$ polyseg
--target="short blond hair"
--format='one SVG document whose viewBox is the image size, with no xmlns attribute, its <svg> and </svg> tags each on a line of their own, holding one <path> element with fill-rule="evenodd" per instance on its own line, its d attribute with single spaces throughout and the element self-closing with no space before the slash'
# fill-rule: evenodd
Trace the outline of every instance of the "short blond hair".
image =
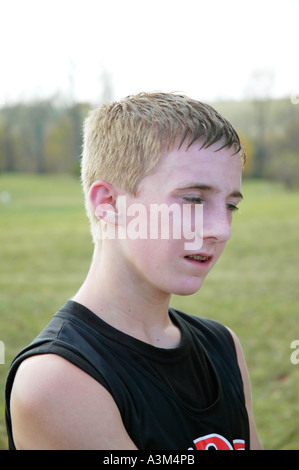
<svg viewBox="0 0 299 470">
<path fill-rule="evenodd" d="M 188 147 L 199 138 L 205 139 L 202 147 L 207 147 L 221 140 L 221 148 L 232 147 L 239 152 L 245 163 L 245 152 L 236 132 L 230 123 L 225 119 L 211 106 L 179 94 L 155 92 L 156 93 L 141 93 L 129 96 L 118 102 L 107 103 L 96 109 L 91 110 L 84 124 L 84 134 L 83 151 L 81 163 L 81 177 L 85 200 L 86 211 L 90 221 L 91 231 L 94 243 L 99 238 L 100 228 L 100 222 L 96 216 L 89 200 L 89 191 L 93 183 L 99 180 L 105 180 L 117 186 L 132 195 L 137 195 L 140 184 L 143 178 L 153 170 L 162 156 L 176 145 L 180 148 L 185 141 Z"/>
</svg>

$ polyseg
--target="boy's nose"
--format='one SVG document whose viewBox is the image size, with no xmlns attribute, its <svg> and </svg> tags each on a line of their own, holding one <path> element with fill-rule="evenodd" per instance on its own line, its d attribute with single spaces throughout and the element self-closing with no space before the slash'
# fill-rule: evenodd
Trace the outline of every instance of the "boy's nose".
<svg viewBox="0 0 299 470">
<path fill-rule="evenodd" d="M 229 240 L 231 236 L 231 220 L 228 215 L 226 210 L 224 211 L 218 211 L 212 214 L 207 217 L 203 216 L 203 238 L 213 238 L 220 242 L 225 242 Z"/>
</svg>

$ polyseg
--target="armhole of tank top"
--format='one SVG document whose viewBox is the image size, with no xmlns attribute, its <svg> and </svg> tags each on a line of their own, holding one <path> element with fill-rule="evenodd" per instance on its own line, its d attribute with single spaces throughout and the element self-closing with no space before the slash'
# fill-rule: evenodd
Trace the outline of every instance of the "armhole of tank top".
<svg viewBox="0 0 299 470">
<path fill-rule="evenodd" d="M 229 329 L 229 328 L 224 325 L 220 324 L 223 330 L 223 332 L 224 334 L 231 346 L 233 351 L 234 351 L 235 359 L 238 360 L 237 356 L 237 352 L 235 342 L 231 333 Z"/>
<path fill-rule="evenodd" d="M 10 375 L 13 374 L 10 380 L 10 390 L 12 389 L 13 383 L 18 369 L 22 362 L 34 356 L 50 354 L 54 354 L 66 360 L 86 373 L 93 378 L 111 393 L 110 387 L 109 386 L 103 375 L 96 370 L 93 365 L 70 349 L 63 348 L 59 345 L 51 343 L 52 344 L 45 344 L 33 351 L 28 351 L 24 354 L 17 358 L 17 360 L 13 363 L 11 368 Z"/>
<path fill-rule="evenodd" d="M 98 372 L 95 369 L 90 363 L 72 351 L 55 345 L 49 346 L 47 343 L 45 348 L 41 347 L 35 351 L 28 351 L 14 360 L 11 365 L 8 375 L 5 387 L 5 418 L 7 430 L 9 449 L 12 450 L 16 450 L 15 444 L 13 439 L 10 409 L 10 399 L 15 377 L 20 366 L 24 361 L 34 356 L 50 354 L 55 354 L 63 358 L 79 368 L 93 378 L 110 393 L 111 393 L 110 387 L 102 375 Z"/>
</svg>

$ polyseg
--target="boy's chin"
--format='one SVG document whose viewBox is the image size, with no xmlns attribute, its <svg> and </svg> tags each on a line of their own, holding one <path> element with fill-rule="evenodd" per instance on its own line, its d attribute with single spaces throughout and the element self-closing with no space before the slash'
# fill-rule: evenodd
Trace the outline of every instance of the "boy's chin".
<svg viewBox="0 0 299 470">
<path fill-rule="evenodd" d="M 203 279 L 201 282 L 193 283 L 188 284 L 179 286 L 173 293 L 173 295 L 177 295 L 184 296 L 192 295 L 199 291 L 204 281 Z"/>
</svg>

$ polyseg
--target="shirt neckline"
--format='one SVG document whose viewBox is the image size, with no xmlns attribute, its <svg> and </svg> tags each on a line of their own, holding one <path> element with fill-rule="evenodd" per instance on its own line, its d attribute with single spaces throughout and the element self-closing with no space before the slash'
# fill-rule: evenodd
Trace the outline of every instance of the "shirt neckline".
<svg viewBox="0 0 299 470">
<path fill-rule="evenodd" d="M 190 336 L 190 332 L 173 308 L 169 308 L 169 315 L 173 323 L 179 328 L 181 335 L 180 344 L 174 348 L 163 348 L 149 344 L 130 335 L 112 326 L 85 306 L 75 301 L 70 299 L 65 304 L 60 311 L 66 313 L 75 317 L 81 321 L 85 327 L 89 328 L 90 331 L 94 330 L 98 333 L 118 344 L 134 350 L 146 356 L 152 360 L 155 360 L 159 362 L 172 362 L 182 358 L 189 353 L 191 345 Z"/>
</svg>

